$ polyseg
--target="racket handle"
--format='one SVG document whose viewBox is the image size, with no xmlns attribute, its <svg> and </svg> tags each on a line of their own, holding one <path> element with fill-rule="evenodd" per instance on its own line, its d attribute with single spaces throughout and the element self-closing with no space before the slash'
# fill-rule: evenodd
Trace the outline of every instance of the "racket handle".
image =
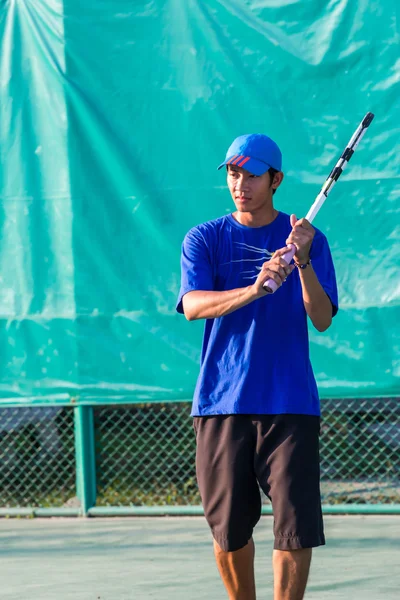
<svg viewBox="0 0 400 600">
<path fill-rule="evenodd" d="M 274 293 L 277 289 L 278 287 L 276 283 L 273 279 L 268 279 L 263 285 L 264 290 L 268 293 Z M 289 265 L 294 255 L 296 251 L 296 246 L 292 245 L 289 245 L 288 248 L 289 248 L 288 252 L 283 255 L 282 257 Z"/>
</svg>

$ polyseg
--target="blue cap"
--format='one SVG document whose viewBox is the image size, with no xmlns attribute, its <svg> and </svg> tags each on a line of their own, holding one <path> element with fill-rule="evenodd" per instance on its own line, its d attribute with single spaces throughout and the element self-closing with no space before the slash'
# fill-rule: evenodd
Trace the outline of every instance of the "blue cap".
<svg viewBox="0 0 400 600">
<path fill-rule="evenodd" d="M 225 161 L 217 168 L 220 169 L 225 165 L 230 164 L 242 167 L 255 175 L 262 175 L 271 167 L 279 171 L 282 169 L 282 155 L 280 150 L 276 143 L 266 135 L 260 134 L 248 134 L 236 138 L 228 149 Z"/>
</svg>

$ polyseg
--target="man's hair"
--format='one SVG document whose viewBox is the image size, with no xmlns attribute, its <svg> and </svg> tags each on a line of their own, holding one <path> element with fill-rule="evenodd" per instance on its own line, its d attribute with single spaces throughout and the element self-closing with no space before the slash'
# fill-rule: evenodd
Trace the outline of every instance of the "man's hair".
<svg viewBox="0 0 400 600">
<path fill-rule="evenodd" d="M 271 167 L 268 170 L 269 175 L 270 173 L 270 179 L 271 187 L 273 182 L 274 177 L 279 171 Z M 271 193 L 275 194 L 276 190 L 277 189 L 273 189 L 273 192 Z"/>
</svg>

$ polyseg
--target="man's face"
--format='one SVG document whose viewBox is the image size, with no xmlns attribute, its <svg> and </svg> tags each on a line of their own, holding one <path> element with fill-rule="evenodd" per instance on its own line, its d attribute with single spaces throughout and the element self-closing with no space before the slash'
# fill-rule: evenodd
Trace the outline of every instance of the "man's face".
<svg viewBox="0 0 400 600">
<path fill-rule="evenodd" d="M 240 212 L 253 212 L 261 210 L 265 207 L 272 205 L 272 195 L 273 189 L 270 175 L 268 171 L 260 176 L 256 176 L 244 169 L 233 165 L 228 165 L 227 172 L 227 181 L 229 189 L 237 210 Z M 279 173 L 274 177 L 280 179 L 279 174 L 283 179 L 283 174 Z"/>
</svg>

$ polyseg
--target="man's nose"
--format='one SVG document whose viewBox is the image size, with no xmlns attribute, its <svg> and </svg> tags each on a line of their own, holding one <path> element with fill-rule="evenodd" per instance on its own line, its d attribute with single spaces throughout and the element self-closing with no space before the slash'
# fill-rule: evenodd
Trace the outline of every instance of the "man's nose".
<svg viewBox="0 0 400 600">
<path fill-rule="evenodd" d="M 247 178 L 246 178 L 242 175 L 240 175 L 236 182 L 236 191 L 239 192 L 243 192 L 248 190 L 248 185 Z"/>
</svg>

